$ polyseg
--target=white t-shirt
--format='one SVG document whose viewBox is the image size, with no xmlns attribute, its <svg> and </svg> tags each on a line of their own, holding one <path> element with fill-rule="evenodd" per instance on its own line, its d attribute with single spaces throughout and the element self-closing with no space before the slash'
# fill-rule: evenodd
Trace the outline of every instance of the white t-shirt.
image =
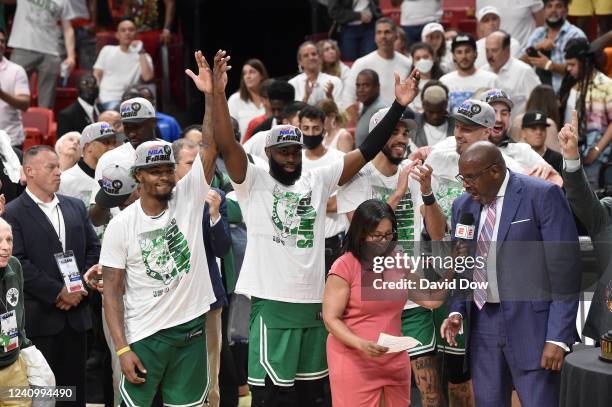
<svg viewBox="0 0 612 407">
<path fill-rule="evenodd" d="M 448 125 L 448 121 L 445 121 L 442 125 L 438 126 L 434 126 L 424 121 L 424 127 L 423 125 L 424 132 L 426 136 L 428 146 L 433 146 L 442 141 L 447 137 Z"/>
<path fill-rule="evenodd" d="M 139 59 L 139 54 L 134 52 L 123 52 L 118 45 L 107 45 L 102 48 L 94 65 L 94 69 L 98 69 L 104 72 L 99 86 L 99 95 L 100 103 L 119 101 L 122 95 L 127 88 L 138 83 L 142 74 Z M 153 63 L 150 55 L 146 53 L 146 59 L 152 70 Z"/>
<path fill-rule="evenodd" d="M 118 164 L 126 168 L 131 168 L 134 163 L 136 157 L 135 154 L 135 150 L 129 142 L 127 142 L 122 145 L 103 154 L 99 160 L 96 167 L 94 180 L 90 181 L 91 191 L 91 195 L 89 205 L 85 205 L 87 206 L 95 204 L 95 197 L 100 189 L 100 185 L 95 181 L 102 178 L 102 170 L 111 164 Z"/>
<path fill-rule="evenodd" d="M 542 0 L 476 0 L 476 11 L 486 6 L 495 6 L 499 11 L 501 16 L 501 29 L 509 33 L 512 37 L 517 39 L 522 46 L 525 46 L 529 37 L 536 26 L 533 14 L 543 9 L 544 5 Z"/>
<path fill-rule="evenodd" d="M 525 112 L 527 101 L 533 89 L 537 86 L 541 84 L 539 77 L 531 67 L 525 63 L 515 58 L 510 58 L 508 62 L 503 66 L 497 74 L 499 83 L 501 87 L 510 97 L 514 105 L 512 109 L 512 118 L 515 118 L 517 115 Z M 482 69 L 486 71 L 493 72 L 491 67 L 487 64 Z"/>
<path fill-rule="evenodd" d="M 340 78 L 320 72 L 317 78 L 312 91 L 307 102 L 312 105 L 316 105 L 318 102 L 326 99 L 325 89 L 328 82 L 332 82 L 334 87 L 332 93 L 334 101 L 338 104 L 342 102 L 341 100 L 343 84 Z M 305 93 L 305 88 L 307 77 L 305 73 L 301 73 L 288 81 L 295 89 L 295 101 L 303 101 Z"/>
<path fill-rule="evenodd" d="M 516 143 L 509 143 L 503 147 L 499 147 L 505 157 L 510 157 L 518 163 L 523 168 L 523 172 L 528 172 L 538 165 L 548 165 L 544 158 L 537 153 L 527 143 L 521 142 Z"/>
<path fill-rule="evenodd" d="M 333 165 L 336 162 L 344 159 L 344 153 L 338 150 L 332 148 L 328 148 L 325 154 L 317 160 L 312 160 L 306 157 L 306 151 L 303 149 L 302 160 L 302 171 L 308 171 L 317 168 Z M 349 225 L 348 219 L 345 215 L 337 213 L 326 213 L 325 230 L 325 238 L 332 237 L 347 230 Z"/>
<path fill-rule="evenodd" d="M 24 69 L 19 65 L 13 62 L 9 61 L 6 57 L 2 57 L 0 64 L 0 89 L 13 96 L 20 95 L 30 95 L 29 83 L 27 75 Z M 23 129 L 21 111 L 10 105 L 5 101 L 0 99 L 0 129 L 5 130 L 11 140 L 11 145 L 16 146 L 21 145 L 25 138 Z"/>
<path fill-rule="evenodd" d="M 377 199 L 387 202 L 390 196 L 396 191 L 400 172 L 405 166 L 410 164 L 410 160 L 405 160 L 399 165 L 396 173 L 389 177 L 379 172 L 372 162 L 368 162 L 356 176 L 338 191 L 337 202 L 337 213 L 346 213 L 354 211 L 360 204 L 369 199 Z M 395 211 L 397 223 L 398 243 L 398 248 L 410 255 L 420 255 L 415 252 L 414 242 L 420 241 L 421 227 L 422 221 L 420 211 L 415 210 L 414 197 L 420 194 L 420 187 L 418 183 L 409 177 L 408 188 L 406 193 L 401 199 Z M 418 307 L 413 301 L 408 301 L 404 309 Z"/>
<path fill-rule="evenodd" d="M 247 142 L 243 144 L 243 148 L 245 152 L 258 157 L 267 162 L 268 162 L 268 158 L 265 152 L 265 146 L 266 140 L 269 130 L 264 130 L 266 131 L 261 131 L 251 136 Z"/>
<path fill-rule="evenodd" d="M 345 87 L 343 95 L 344 108 L 356 102 L 356 79 L 358 74 L 365 69 L 371 69 L 378 73 L 380 85 L 380 101 L 387 105 L 391 105 L 395 98 L 395 85 L 394 72 L 397 72 L 402 80 L 409 76 L 412 59 L 397 52 L 396 51 L 393 58 L 389 60 L 382 58 L 377 51 L 374 51 L 356 60 L 352 66 Z"/>
<path fill-rule="evenodd" d="M 440 0 L 404 0 L 401 5 L 401 11 L 400 22 L 401 26 L 412 26 L 423 25 L 429 22 L 438 21 L 442 15 L 442 6 Z"/>
<path fill-rule="evenodd" d="M 86 207 L 90 206 L 92 190 L 91 186 L 94 179 L 82 170 L 78 163 L 72 167 L 61 173 L 60 182 L 58 193 L 79 199 L 84 203 Z"/>
<path fill-rule="evenodd" d="M 263 115 L 265 111 L 263 104 L 258 108 L 253 101 L 245 101 L 240 97 L 240 93 L 236 92 L 229 97 L 228 104 L 229 112 L 232 117 L 238 121 L 241 135 L 245 135 L 249 122 L 255 117 Z"/>
<path fill-rule="evenodd" d="M 264 170 L 250 163 L 247 168 L 246 179 L 240 184 L 232 183 L 237 194 L 238 200 L 247 229 L 247 244 L 243 262 L 236 288 L 236 293 L 260 298 L 293 303 L 321 303 L 325 281 L 324 248 L 325 217 L 327 201 L 336 189 L 343 170 L 344 160 L 339 160 L 332 165 L 302 172 L 300 179 L 292 186 L 282 185 Z"/>
<path fill-rule="evenodd" d="M 443 75 L 439 80 L 449 88 L 449 97 L 448 106 L 449 112 L 454 113 L 459 105 L 464 101 L 472 97 L 477 90 L 482 89 L 499 88 L 500 86 L 496 74 L 478 69 L 477 68 L 473 75 L 466 76 L 462 76 L 456 71 Z"/>
<path fill-rule="evenodd" d="M 21 0 L 17 0 L 17 6 L 13 23 L 13 29 L 10 36 L 8 44 L 9 47 L 33 51 L 41 53 L 59 56 L 60 52 L 59 47 L 59 41 L 61 33 L 61 27 L 57 22 L 74 19 L 75 15 L 68 0 L 47 0 L 43 1 Z"/>
<path fill-rule="evenodd" d="M 480 39 L 476 42 L 477 48 L 477 58 L 475 64 L 476 68 L 481 68 L 486 65 L 488 65 L 486 54 L 486 37 Z M 521 46 L 519 42 L 513 37 L 511 37 L 510 48 L 510 57 L 516 57 L 520 56 L 521 52 Z"/>
<path fill-rule="evenodd" d="M 202 222 L 205 199 L 210 188 L 206 181 L 199 154 L 190 172 L 176 184 L 173 197 L 164 213 L 156 218 L 146 215 L 142 209 L 140 199 L 125 209 L 109 222 L 102 244 L 100 265 L 125 270 L 124 318 L 126 339 L 130 344 L 147 337 L 161 330 L 179 325 L 202 315 L 208 311 L 215 298 L 210 280 L 203 240 Z"/>
</svg>

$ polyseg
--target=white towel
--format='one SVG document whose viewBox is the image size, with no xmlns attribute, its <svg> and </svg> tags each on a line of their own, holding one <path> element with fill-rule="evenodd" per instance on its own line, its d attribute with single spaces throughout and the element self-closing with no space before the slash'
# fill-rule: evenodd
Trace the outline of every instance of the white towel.
<svg viewBox="0 0 612 407">
<path fill-rule="evenodd" d="M 12 148 L 10 138 L 4 130 L 0 130 L 0 153 L 3 158 L 3 162 L 6 173 L 10 180 L 14 183 L 20 183 L 21 165 L 18 156 Z"/>
</svg>

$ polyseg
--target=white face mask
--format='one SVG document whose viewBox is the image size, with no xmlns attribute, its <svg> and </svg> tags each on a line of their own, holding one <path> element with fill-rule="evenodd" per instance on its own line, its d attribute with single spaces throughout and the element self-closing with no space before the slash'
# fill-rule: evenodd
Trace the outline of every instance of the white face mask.
<svg viewBox="0 0 612 407">
<path fill-rule="evenodd" d="M 414 64 L 416 69 L 420 72 L 423 73 L 428 73 L 430 72 L 432 68 L 434 63 L 432 59 L 420 59 Z"/>
</svg>

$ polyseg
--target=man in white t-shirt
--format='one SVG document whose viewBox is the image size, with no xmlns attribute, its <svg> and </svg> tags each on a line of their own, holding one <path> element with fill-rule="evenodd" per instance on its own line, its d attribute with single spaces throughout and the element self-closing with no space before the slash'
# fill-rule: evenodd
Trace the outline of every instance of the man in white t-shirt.
<svg viewBox="0 0 612 407">
<path fill-rule="evenodd" d="M 311 41 L 305 41 L 298 49 L 298 63 L 303 72 L 288 81 L 295 88 L 295 100 L 300 101 L 314 105 L 323 100 L 328 99 L 334 100 L 337 104 L 341 103 L 342 88 L 343 86 L 340 78 L 321 72 L 321 65 L 322 61 L 315 43 Z"/>
<path fill-rule="evenodd" d="M 451 47 L 456 70 L 440 77 L 440 81 L 449 88 L 449 100 L 448 107 L 450 113 L 454 113 L 457 108 L 466 100 L 472 97 L 477 90 L 481 89 L 498 88 L 498 84 L 497 75 L 476 68 L 474 64 L 477 56 L 476 47 L 476 43 L 473 37 L 468 34 L 461 34 L 453 39 Z"/>
<path fill-rule="evenodd" d="M 216 120 L 230 129 L 224 132 L 214 131 L 214 138 L 233 184 L 247 228 L 248 237 L 245 255 L 236 289 L 237 293 L 250 296 L 252 301 L 249 346 L 249 365 L 248 380 L 252 387 L 253 406 L 275 405 L 280 402 L 296 406 L 299 400 L 302 405 L 328 405 L 329 400 L 325 344 L 327 333 L 322 321 L 321 306 L 325 278 L 324 257 L 325 214 L 329 198 L 338 187 L 349 181 L 384 146 L 394 126 L 408 103 L 412 101 L 418 91 L 418 74 L 401 83 L 396 75 L 396 99 L 387 115 L 359 147 L 331 165 L 302 172 L 302 132 L 290 125 L 272 127 L 266 142 L 266 152 L 270 165 L 269 172 L 250 164 L 242 147 L 232 136 L 227 109 L 222 99 L 216 99 L 214 108 Z"/>
<path fill-rule="evenodd" d="M 477 29 L 478 41 L 476 42 L 477 48 L 477 58 L 475 64 L 476 68 L 480 68 L 487 64 L 487 59 L 485 43 L 486 37 L 495 31 L 500 30 L 501 24 L 501 16 L 498 9 L 493 6 L 488 6 L 478 10 L 476 17 L 478 22 Z M 510 53 L 512 57 L 520 56 L 521 46 L 516 38 L 510 37 Z"/>
<path fill-rule="evenodd" d="M 420 162 L 411 162 L 405 158 L 411 133 L 416 131 L 416 123 L 409 119 L 400 119 L 394 127 L 390 139 L 373 160 L 364 166 L 358 174 L 338 191 L 337 204 L 338 213 L 345 214 L 351 218 L 356 208 L 368 199 L 377 199 L 387 202 L 395 212 L 397 220 L 398 247 L 409 256 L 421 254 L 418 243 L 421 239 L 422 216 L 420 210 L 415 210 L 414 197 L 423 193 L 430 194 L 431 168 L 421 167 L 416 170 L 426 176 L 422 186 L 408 175 Z M 423 400 L 427 400 L 430 405 L 440 405 L 444 400 L 439 379 L 439 374 L 435 360 L 436 338 L 433 314 L 431 310 L 417 306 L 413 301 L 408 301 L 402 314 L 402 328 L 403 334 L 416 338 L 421 344 L 409 350 L 412 368 L 415 377 L 427 377 L 431 380 L 417 380 L 417 384 Z M 381 109 L 371 117 L 369 129 L 371 133 L 389 109 Z M 423 211 L 430 211 L 429 205 Z"/>
<path fill-rule="evenodd" d="M 511 97 L 514 104 L 512 111 L 512 117 L 525 112 L 526 104 L 529 97 L 533 89 L 537 86 L 541 84 L 539 77 L 531 67 L 522 61 L 512 56 L 510 48 L 510 35 L 502 31 L 495 31 L 486 38 L 486 52 L 488 64 L 483 67 L 483 70 L 495 73 L 498 77 L 499 86 Z"/>
<path fill-rule="evenodd" d="M 501 29 L 507 32 L 513 37 L 518 40 L 522 47 L 525 45 L 529 37 L 536 27 L 544 24 L 544 16 L 543 12 L 544 6 L 542 0 L 476 0 L 476 8 L 477 12 L 487 6 L 494 6 L 504 18 L 501 22 Z"/>
<path fill-rule="evenodd" d="M 116 134 L 112 126 L 105 122 L 98 122 L 86 126 L 83 130 L 80 139 L 80 147 L 82 152 L 82 156 L 78 162 L 72 167 L 61 174 L 61 179 L 59 191 L 60 194 L 71 196 L 82 200 L 86 207 L 90 206 L 92 190 L 91 186 L 94 179 L 95 171 L 99 161 L 103 154 L 115 148 L 116 138 Z"/>
<path fill-rule="evenodd" d="M 417 124 L 415 135 L 411 138 L 416 147 L 433 146 L 449 137 L 453 137 L 454 125 L 454 119 L 448 115 L 448 90 L 445 85 L 438 81 L 430 81 L 425 86 L 422 92 L 422 97 L 424 112 L 415 114 L 415 120 Z"/>
<path fill-rule="evenodd" d="M 131 18 L 125 17 L 118 23 L 116 36 L 120 45 L 107 45 L 102 48 L 94 65 L 93 74 L 99 82 L 99 100 L 103 110 L 113 109 L 119 104 L 122 94 L 131 86 L 137 84 L 140 80 L 147 82 L 153 79 L 154 73 L 151 56 L 144 50 L 142 41 L 136 40 L 136 24 Z"/>
<path fill-rule="evenodd" d="M 356 79 L 358 74 L 365 69 L 371 69 L 377 73 L 379 77 L 380 87 L 380 100 L 384 105 L 388 106 L 394 101 L 394 73 L 398 73 L 402 79 L 407 77 L 412 63 L 411 58 L 405 56 L 399 53 L 394 50 L 394 44 L 397 38 L 397 28 L 395 22 L 387 18 L 381 18 L 376 22 L 375 37 L 375 41 L 378 49 L 356 60 L 352 66 L 345 84 L 343 95 L 344 106 L 349 106 L 355 103 L 356 99 Z"/>
<path fill-rule="evenodd" d="M 319 108 L 312 106 L 308 106 L 299 112 L 299 129 L 302 131 L 304 147 L 302 158 L 303 170 L 308 171 L 317 168 L 329 166 L 343 159 L 344 153 L 336 149 L 326 147 L 323 143 L 323 127 L 325 119 L 325 113 Z M 328 273 L 334 261 L 341 255 L 344 237 L 349 224 L 346 216 L 337 213 L 336 208 L 336 193 L 328 201 L 326 210 L 325 231 L 325 272 Z"/>
<path fill-rule="evenodd" d="M 439 21 L 442 16 L 442 5 L 440 0 L 391 0 L 392 5 L 396 6 L 401 4 L 400 24 L 402 29 L 405 31 L 409 46 L 414 43 L 421 41 L 421 31 L 426 24 L 432 22 Z"/>
<path fill-rule="evenodd" d="M 12 48 L 11 60 L 24 68 L 29 76 L 33 71 L 37 71 L 38 91 L 38 105 L 42 107 L 53 108 L 55 101 L 55 91 L 57 79 L 60 72 L 60 62 L 69 73 L 76 65 L 75 38 L 74 31 L 70 21 L 75 16 L 68 0 L 49 0 L 43 1 L 17 0 L 17 6 L 13 23 L 13 28 L 8 45 Z M 59 39 L 62 32 L 67 56 L 63 63 L 60 58 Z"/>
<path fill-rule="evenodd" d="M 146 141 L 154 140 L 156 137 L 156 127 L 155 110 L 150 102 L 140 97 L 127 100 L 122 103 L 120 107 L 120 112 L 127 142 L 101 156 L 95 174 L 95 179 L 101 179 L 101 174 L 99 169 L 104 168 L 110 163 L 117 164 L 130 168 L 134 162 L 135 156 L 135 148 Z M 99 203 L 95 201 L 95 197 L 100 188 L 99 184 L 95 181 L 90 184 L 92 189 L 89 213 L 91 219 L 94 226 L 101 226 L 108 223 L 111 214 L 110 209 L 103 206 Z"/>
<path fill-rule="evenodd" d="M 23 142 L 25 138 L 20 110 L 21 111 L 26 111 L 30 104 L 30 90 L 27 75 L 23 67 L 7 59 L 4 55 L 6 49 L 7 37 L 6 32 L 0 28 L 0 129 L 4 130 L 10 138 L 12 146 L 20 146 Z"/>
</svg>

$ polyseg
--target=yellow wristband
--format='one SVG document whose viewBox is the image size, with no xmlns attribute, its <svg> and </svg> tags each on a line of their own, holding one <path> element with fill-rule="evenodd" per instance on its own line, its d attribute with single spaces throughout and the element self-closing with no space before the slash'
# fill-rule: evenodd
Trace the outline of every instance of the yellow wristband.
<svg viewBox="0 0 612 407">
<path fill-rule="evenodd" d="M 116 355 L 119 357 L 124 354 L 132 350 L 131 349 L 129 346 L 126 346 L 116 351 Z"/>
</svg>

